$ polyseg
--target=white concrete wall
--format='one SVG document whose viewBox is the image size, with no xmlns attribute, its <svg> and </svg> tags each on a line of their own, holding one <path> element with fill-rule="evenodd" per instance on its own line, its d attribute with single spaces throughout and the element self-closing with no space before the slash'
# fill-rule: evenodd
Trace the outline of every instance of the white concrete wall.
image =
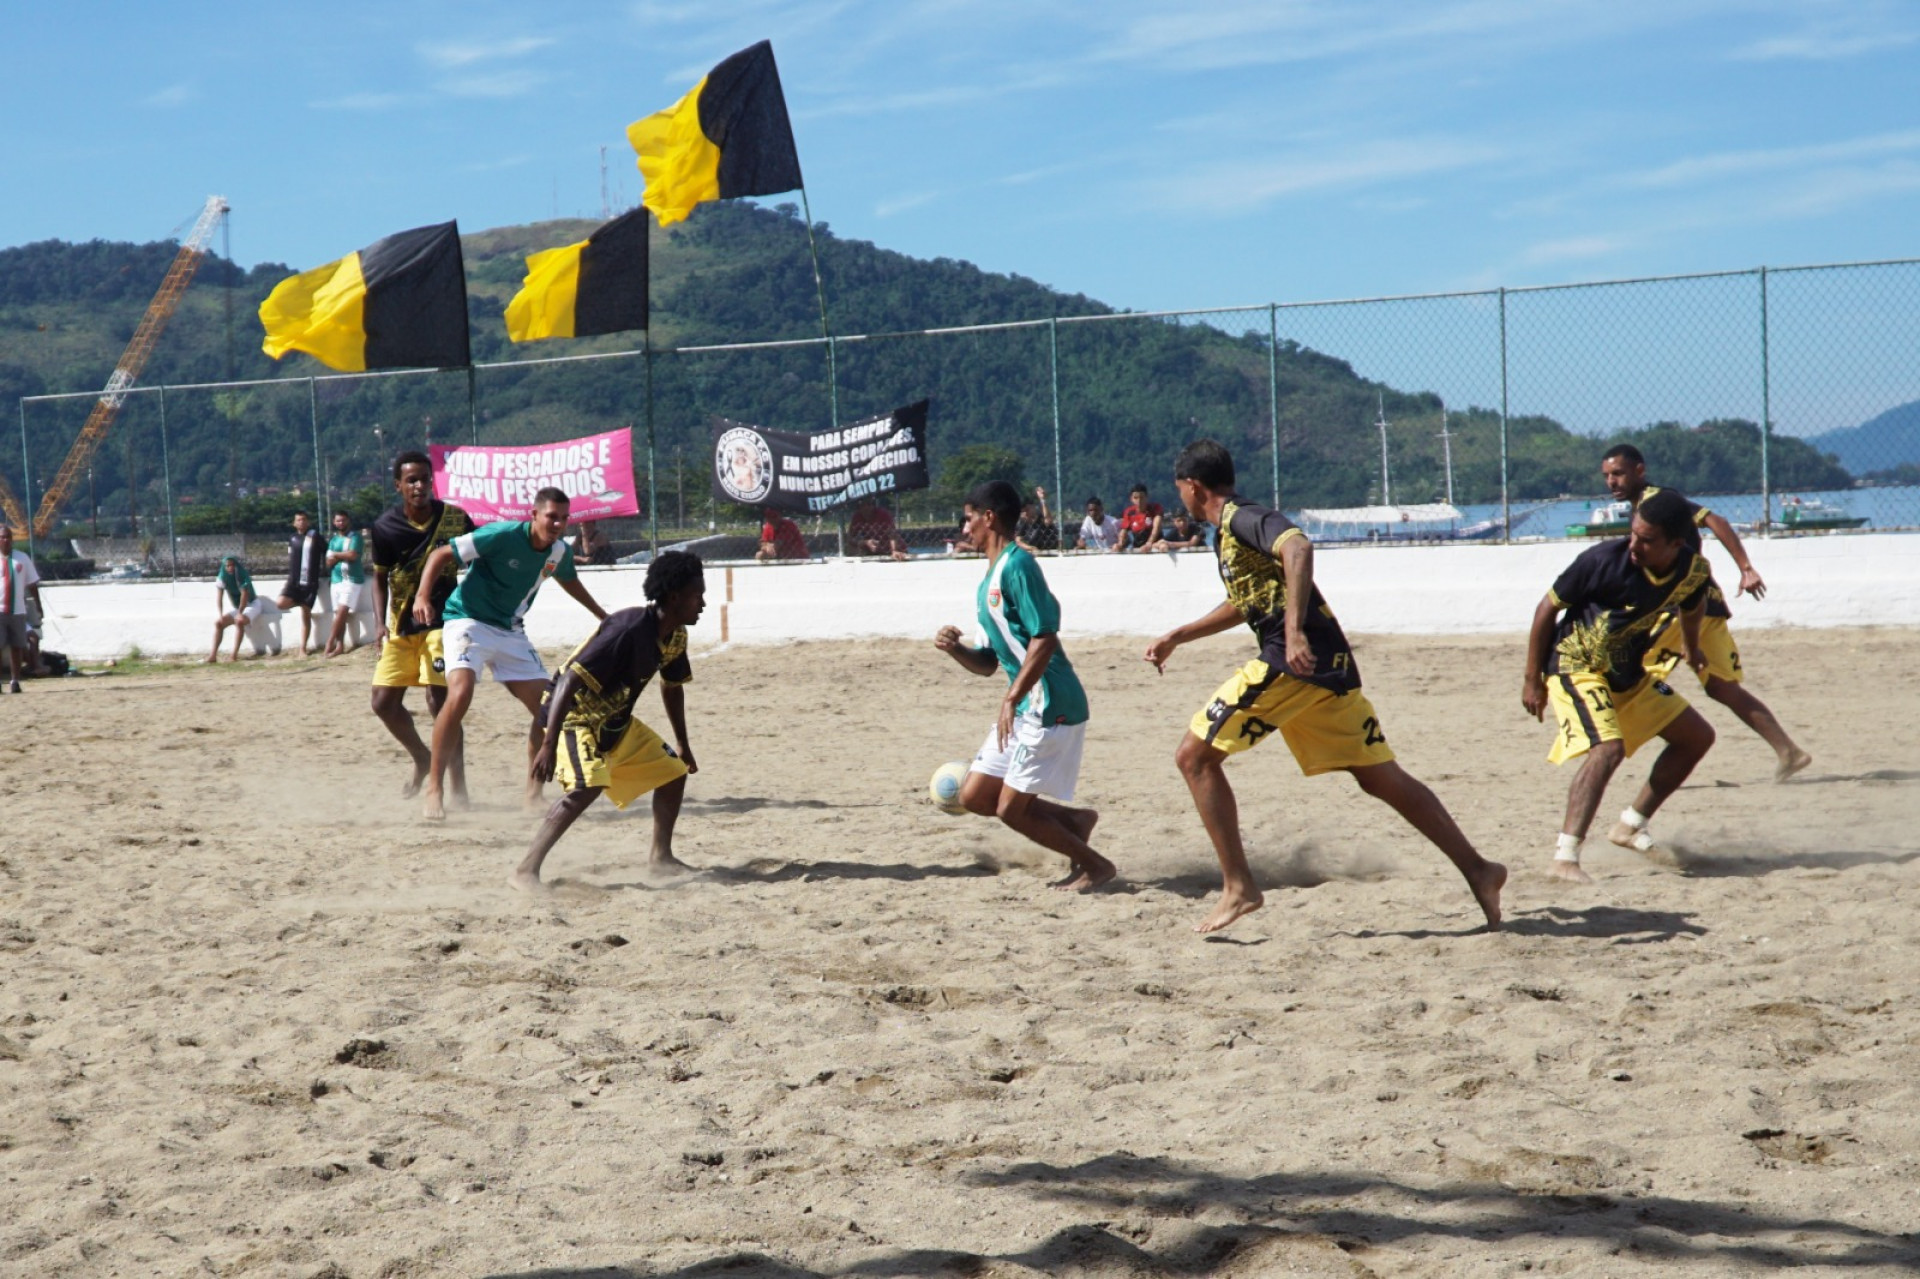
<svg viewBox="0 0 1920 1279">
<path fill-rule="evenodd" d="M 985 568 L 981 560 L 921 559 L 904 563 L 855 561 L 709 567 L 709 613 L 699 628 L 696 645 L 878 637 L 926 638 L 947 622 L 972 630 L 974 590 Z M 1343 624 L 1352 633 L 1521 633 L 1553 578 L 1583 548 L 1558 542 L 1508 546 L 1323 548 L 1316 557 L 1317 580 Z M 1885 625 L 1920 626 L 1920 538 L 1895 534 L 1754 539 L 1747 544 L 1769 587 L 1765 601 L 1734 600 L 1735 627 Z M 1154 635 L 1206 612 L 1223 598 L 1210 553 L 1175 556 L 1075 556 L 1043 559 L 1044 570 L 1062 606 L 1065 635 Z M 46 585 L 47 646 L 86 661 L 121 655 L 134 645 L 151 656 L 205 653 L 215 614 L 215 588 L 210 581 Z M 592 618 L 565 593 L 549 585 L 528 616 L 529 635 L 544 650 L 568 648 L 591 632 Z M 608 609 L 642 603 L 643 568 L 583 569 L 582 580 Z M 1722 583 L 1738 580 L 1724 551 L 1710 544 L 1709 553 Z"/>
</svg>

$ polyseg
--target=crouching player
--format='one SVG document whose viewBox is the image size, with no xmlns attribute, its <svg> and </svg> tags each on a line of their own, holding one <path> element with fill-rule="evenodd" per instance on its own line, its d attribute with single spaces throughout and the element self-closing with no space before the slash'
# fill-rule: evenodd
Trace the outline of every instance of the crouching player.
<svg viewBox="0 0 1920 1279">
<path fill-rule="evenodd" d="M 991 481 L 975 487 L 966 499 L 964 533 L 968 542 L 987 557 L 990 566 L 977 591 L 977 614 L 985 645 L 967 646 L 956 626 L 941 627 L 933 643 L 969 672 L 986 677 L 1003 670 L 1010 682 L 997 716 L 961 787 L 960 801 L 969 812 L 999 819 L 1024 837 L 1067 858 L 1073 867 L 1053 888 L 1084 893 L 1115 878 L 1116 867 L 1087 844 L 1100 815 L 1092 810 L 1066 807 L 1076 788 L 1089 712 L 1085 693 L 1062 648 L 1059 636 L 1060 610 L 1034 557 L 1013 541 L 1021 505 L 1017 491 L 1006 481 Z"/>
<path fill-rule="evenodd" d="M 664 551 L 651 562 L 643 586 L 647 607 L 623 609 L 608 615 L 554 676 L 540 714 L 543 736 L 530 767 L 530 778 L 538 783 L 557 778 L 566 792 L 551 807 L 524 859 L 508 879 L 512 887 L 529 892 L 541 889 L 540 869 L 550 849 L 603 791 L 622 810 L 643 794 L 652 793 L 653 834 L 649 866 L 658 873 L 685 870 L 672 853 L 672 836 L 684 793 L 686 776 L 698 768 L 688 743 L 683 687 L 691 678 L 686 631 L 703 613 L 705 585 L 701 560 L 690 552 Z M 636 701 L 656 673 L 662 680 L 661 696 L 677 750 L 632 714 Z"/>
<path fill-rule="evenodd" d="M 1578 556 L 1535 608 L 1522 691 L 1523 708 L 1538 720 L 1550 704 L 1559 729 L 1548 758 L 1555 764 L 1586 755 L 1572 783 L 1551 874 L 1578 883 L 1592 882 L 1580 865 L 1582 844 L 1611 777 L 1623 760 L 1656 736 L 1667 742 L 1638 795 L 1609 833 L 1610 841 L 1671 865 L 1672 855 L 1654 844 L 1647 822 L 1713 746 L 1715 731 L 1677 692 L 1644 668 L 1647 652 L 1678 616 L 1685 662 L 1698 672 L 1709 664 L 1698 639 L 1711 583 L 1708 565 L 1687 543 L 1692 524 L 1689 502 L 1670 489 L 1644 498 L 1633 513 L 1630 536 L 1601 543 Z"/>
</svg>

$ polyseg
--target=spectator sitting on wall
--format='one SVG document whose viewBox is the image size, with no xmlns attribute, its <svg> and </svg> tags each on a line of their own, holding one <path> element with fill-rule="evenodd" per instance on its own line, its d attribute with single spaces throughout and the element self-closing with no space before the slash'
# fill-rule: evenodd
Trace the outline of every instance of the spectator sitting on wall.
<svg viewBox="0 0 1920 1279">
<path fill-rule="evenodd" d="M 312 628 L 311 613 L 328 570 L 328 538 L 314 528 L 306 512 L 296 512 L 293 517 L 293 533 L 289 538 L 288 571 L 276 604 L 283 613 L 298 607 L 302 624 L 300 653 L 307 654 Z"/>
<path fill-rule="evenodd" d="M 256 594 L 251 576 L 238 556 L 230 555 L 224 558 L 217 580 L 216 601 L 220 609 L 207 664 L 217 663 L 222 634 L 230 625 L 234 631 L 231 661 L 238 661 L 241 642 L 250 625 L 261 617 L 266 605 Z"/>
<path fill-rule="evenodd" d="M 760 545 L 755 557 L 757 561 L 766 562 L 782 560 L 804 560 L 809 558 L 809 550 L 804 536 L 797 523 L 773 506 L 763 508 L 763 524 L 760 535 Z"/>
<path fill-rule="evenodd" d="M 5 646 L 10 680 L 10 693 L 21 693 L 22 660 L 37 643 L 30 634 L 35 628 L 33 613 L 45 614 L 40 599 L 40 578 L 30 554 L 14 551 L 12 529 L 0 521 L 0 646 Z M 27 662 L 29 670 L 38 659 L 35 654 Z"/>
<path fill-rule="evenodd" d="M 1029 553 L 1058 550 L 1059 546 L 1059 529 L 1048 509 L 1045 488 L 1036 485 L 1033 491 L 1033 499 L 1024 503 L 1016 527 L 1014 541 Z"/>
<path fill-rule="evenodd" d="M 1176 512 L 1162 529 L 1160 536 L 1144 548 L 1148 551 L 1168 552 L 1205 547 L 1205 541 L 1202 531 L 1185 511 Z"/>
<path fill-rule="evenodd" d="M 613 565 L 617 559 L 611 540 L 598 521 L 586 521 L 578 526 L 574 551 L 577 562 L 589 565 Z"/>
<path fill-rule="evenodd" d="M 1122 533 L 1120 522 L 1106 514 L 1103 502 L 1098 496 L 1088 497 L 1085 507 L 1086 514 L 1080 527 L 1076 547 L 1082 550 L 1113 551 L 1118 548 Z"/>
<path fill-rule="evenodd" d="M 1136 483 L 1130 491 L 1131 504 L 1124 510 L 1120 520 L 1122 536 L 1116 549 L 1123 552 L 1144 550 L 1160 538 L 1163 520 L 1163 507 L 1150 501 L 1147 488 L 1143 483 Z"/>
<path fill-rule="evenodd" d="M 860 498 L 849 519 L 847 529 L 847 554 L 853 556 L 889 556 L 895 560 L 905 560 L 909 557 L 905 540 L 899 533 L 892 513 L 873 496 Z"/>
</svg>

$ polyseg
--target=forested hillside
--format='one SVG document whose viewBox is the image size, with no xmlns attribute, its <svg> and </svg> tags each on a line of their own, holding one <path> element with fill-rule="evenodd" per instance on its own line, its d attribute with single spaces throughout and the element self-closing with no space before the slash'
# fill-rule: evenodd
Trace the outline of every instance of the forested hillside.
<svg viewBox="0 0 1920 1279">
<path fill-rule="evenodd" d="M 204 265 L 147 369 L 144 385 L 261 378 L 285 384 L 222 392 L 179 390 L 167 395 L 164 455 L 157 398 L 134 397 L 69 514 L 85 515 L 95 503 L 111 523 L 157 509 L 167 477 L 178 500 L 202 512 L 263 491 L 313 488 L 317 469 L 337 492 L 380 479 L 383 454 L 435 440 L 524 443 L 646 420 L 648 361 L 624 359 L 480 371 L 464 372 L 306 383 L 327 370 L 298 354 L 278 366 L 259 352 L 258 302 L 295 267 L 266 263 L 245 271 L 217 259 Z M 1173 453 L 1196 433 L 1220 437 L 1235 450 L 1250 494 L 1270 493 L 1269 354 L 1261 315 L 1253 333 L 1147 319 L 999 330 L 937 337 L 903 336 L 840 344 L 834 384 L 843 421 L 929 396 L 935 473 L 958 454 L 977 464 L 984 449 L 1052 489 L 1055 470 L 1050 342 L 1057 340 L 1062 468 L 1070 503 L 1096 491 L 1114 503 L 1137 478 L 1166 494 Z M 684 500 L 690 516 L 704 509 L 706 420 L 713 414 L 790 429 L 824 429 L 830 414 L 826 355 L 818 345 L 763 352 L 679 353 L 688 346 L 818 337 L 819 315 L 803 225 L 792 206 L 706 205 L 689 221 L 653 237 L 652 400 L 663 506 Z M 100 388 L 175 253 L 172 244 L 44 243 L 0 251 L 0 404 L 16 422 L 18 396 Z M 1390 421 L 1394 499 L 1428 501 L 1443 493 L 1440 400 L 1420 387 L 1383 387 L 1360 377 L 1335 353 L 1282 343 L 1275 359 L 1280 396 L 1281 492 L 1287 506 L 1356 504 L 1379 498 L 1378 402 Z M 922 262 L 815 227 L 835 332 L 857 335 L 1112 313 L 1103 303 L 945 258 Z M 522 278 L 525 253 L 583 238 L 591 223 L 551 222 L 465 236 L 475 362 L 633 349 L 641 335 L 514 347 L 506 341 L 500 313 Z M 1760 469 L 1753 422 L 1622 424 L 1668 482 L 1699 492 L 1757 488 Z M 1598 440 L 1532 417 L 1510 423 L 1510 467 L 1516 500 L 1597 491 Z M 1458 502 L 1498 499 L 1498 413 L 1488 406 L 1448 405 Z M 91 404 L 30 405 L 26 432 L 36 487 L 55 471 Z M 1812 489 L 1847 485 L 1846 472 L 1798 440 L 1775 439 L 1772 463 L 1775 486 Z M 21 489 L 19 449 L 0 449 L 0 474 Z M 308 425 L 319 417 L 319 459 Z"/>
</svg>

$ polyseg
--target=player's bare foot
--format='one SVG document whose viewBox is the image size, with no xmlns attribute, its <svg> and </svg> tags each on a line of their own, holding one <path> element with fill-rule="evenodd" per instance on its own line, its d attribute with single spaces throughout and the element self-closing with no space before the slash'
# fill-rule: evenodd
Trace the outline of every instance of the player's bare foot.
<svg viewBox="0 0 1920 1279">
<path fill-rule="evenodd" d="M 440 791 L 430 786 L 424 791 L 422 815 L 426 820 L 433 822 L 444 821 L 446 815 Z"/>
<path fill-rule="evenodd" d="M 542 894 L 550 891 L 548 886 L 540 877 L 538 872 L 516 869 L 507 878 L 506 883 L 519 892 L 534 895 Z"/>
<path fill-rule="evenodd" d="M 1117 867 L 1102 856 L 1091 867 L 1077 866 L 1064 878 L 1049 885 L 1053 890 L 1078 893 L 1086 893 L 1111 881 L 1117 876 Z"/>
<path fill-rule="evenodd" d="M 1812 757 L 1808 752 L 1795 748 L 1789 756 L 1778 763 L 1773 780 L 1777 783 L 1783 782 L 1807 768 L 1812 762 Z"/>
<path fill-rule="evenodd" d="M 411 799 L 419 794 L 430 770 L 430 766 L 424 763 L 415 765 L 413 773 L 408 782 L 403 785 L 401 795 L 402 799 Z"/>
<path fill-rule="evenodd" d="M 1498 931 L 1502 920 L 1500 896 L 1508 876 L 1507 868 L 1502 863 L 1486 861 L 1480 871 L 1468 878 L 1470 889 L 1485 915 L 1489 931 Z"/>
<path fill-rule="evenodd" d="M 1576 884 L 1589 885 L 1595 881 L 1577 863 L 1559 860 L 1554 860 L 1547 872 L 1550 878 Z"/>
<path fill-rule="evenodd" d="M 648 872 L 652 875 L 662 877 L 675 877 L 693 873 L 693 868 L 680 861 L 670 853 L 663 854 L 656 852 L 650 856 L 647 866 Z"/>
<path fill-rule="evenodd" d="M 1249 894 L 1227 890 L 1214 910 L 1206 919 L 1194 927 L 1194 932 L 1205 935 L 1224 930 L 1245 916 L 1261 908 L 1264 903 L 1264 896 L 1255 889 Z"/>
<path fill-rule="evenodd" d="M 1609 832 L 1608 840 L 1618 846 L 1634 851 L 1655 864 L 1669 868 L 1678 868 L 1680 864 L 1678 857 L 1669 849 L 1657 843 L 1645 828 L 1636 829 L 1624 822 L 1616 822 Z"/>
</svg>

